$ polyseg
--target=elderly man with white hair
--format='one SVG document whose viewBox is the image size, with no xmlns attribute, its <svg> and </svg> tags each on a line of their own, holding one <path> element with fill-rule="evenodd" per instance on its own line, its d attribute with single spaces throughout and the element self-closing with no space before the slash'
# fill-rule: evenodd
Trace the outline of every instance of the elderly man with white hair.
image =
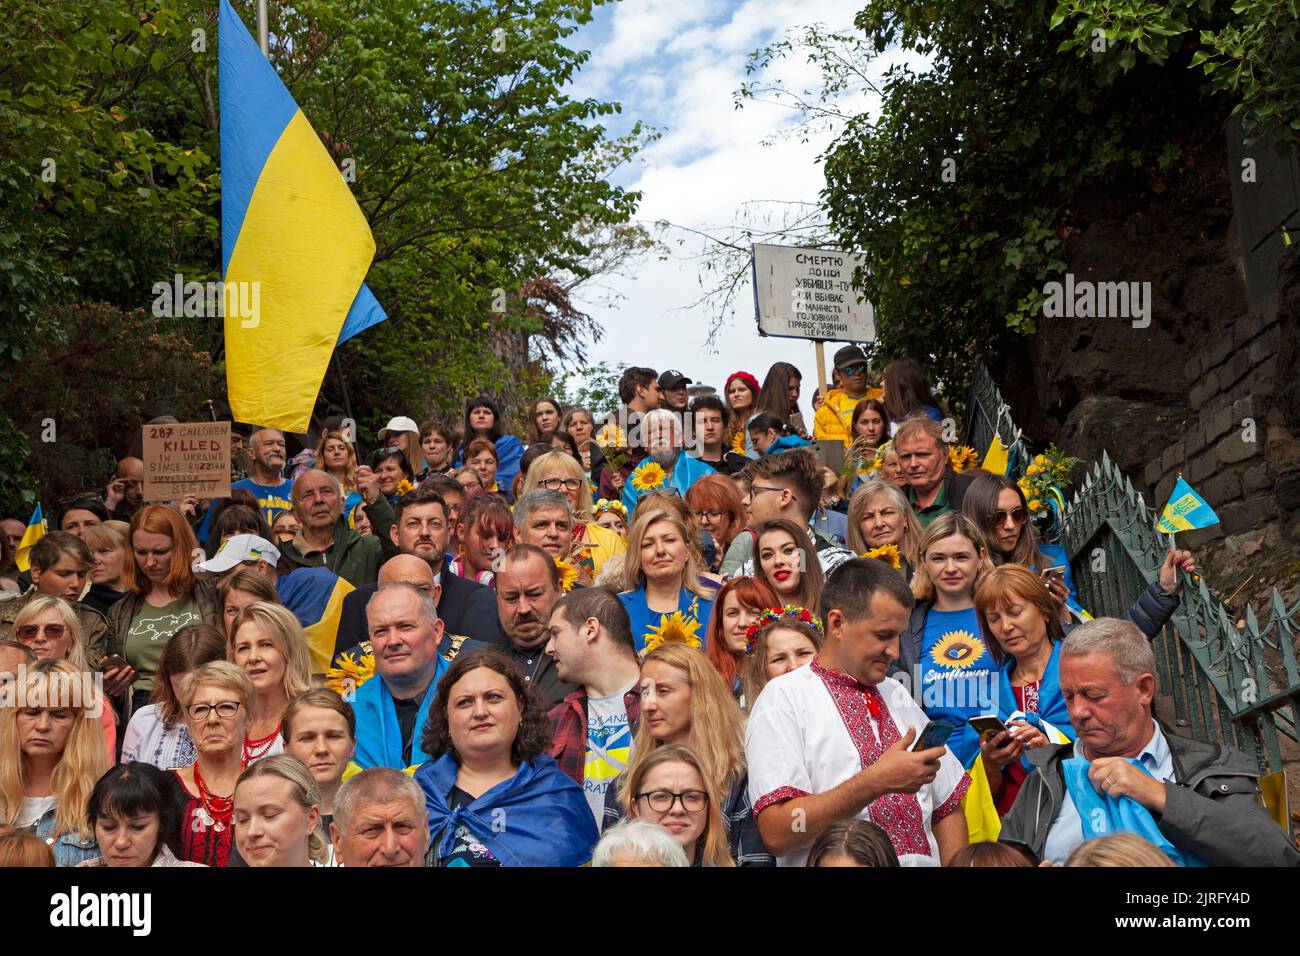
<svg viewBox="0 0 1300 956">
<path fill-rule="evenodd" d="M 335 798 L 333 815 L 329 827 L 336 861 L 345 867 L 424 867 L 430 838 L 425 795 L 420 786 L 408 775 L 392 768 L 376 767 L 350 777 L 340 788 Z"/>
<path fill-rule="evenodd" d="M 308 469 L 293 479 L 291 495 L 293 510 L 302 528 L 292 541 L 282 544 L 281 553 L 292 567 L 326 567 L 356 587 L 375 583 L 382 562 L 399 553 L 399 547 L 389 532 L 395 521 L 394 511 L 380 492 L 377 478 L 367 466 L 357 468 L 356 482 L 364 503 L 363 507 L 374 533 L 363 537 L 350 527 L 343 513 L 344 496 L 336 478 L 319 469 Z"/>
<path fill-rule="evenodd" d="M 623 486 L 622 501 L 627 510 L 630 522 L 637 503 L 643 495 L 657 491 L 673 493 L 683 497 L 692 485 L 700 478 L 714 473 L 714 469 L 700 461 L 698 452 L 684 451 L 685 442 L 681 420 L 672 410 L 656 409 L 646 413 L 635 427 L 640 430 L 639 436 L 629 436 L 629 442 L 647 448 L 648 456 L 629 475 Z"/>
<path fill-rule="evenodd" d="M 608 830 L 595 847 L 592 860 L 592 867 L 689 867 L 689 862 L 682 847 L 669 831 L 659 824 L 645 819 L 630 818 L 622 821 Z"/>
<path fill-rule="evenodd" d="M 1283 829 L 1271 819 L 1258 800 L 1258 770 L 1253 759 L 1232 747 L 1169 734 L 1153 716 L 1152 702 L 1156 693 L 1155 658 L 1146 636 L 1129 620 L 1100 618 L 1072 629 L 1060 649 L 1059 682 L 1077 738 L 1073 744 L 1040 747 L 1027 753 L 1034 767 L 1003 823 L 1000 839 L 1026 845 L 1044 859 L 1061 865 L 1085 839 L 1085 818 L 1090 832 L 1103 836 L 1107 818 L 1135 820 L 1138 834 L 1145 822 L 1130 800 L 1145 810 L 1160 835 L 1147 831 L 1148 839 L 1166 841 L 1183 861 L 1218 866 L 1300 865 L 1300 855 Z M 1080 757 L 1086 765 L 1070 762 Z"/>
</svg>

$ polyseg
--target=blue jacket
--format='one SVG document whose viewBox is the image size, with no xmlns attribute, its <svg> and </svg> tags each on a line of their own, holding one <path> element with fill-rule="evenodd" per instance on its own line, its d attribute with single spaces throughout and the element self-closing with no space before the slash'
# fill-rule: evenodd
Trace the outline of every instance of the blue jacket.
<svg viewBox="0 0 1300 956">
<path fill-rule="evenodd" d="M 53 852 L 57 867 L 71 867 L 100 856 L 100 850 L 94 834 L 84 838 L 75 833 L 64 833 L 55 838 L 54 833 L 57 807 L 53 807 L 38 820 L 34 833 L 46 842 Z"/>
<path fill-rule="evenodd" d="M 539 866 L 572 867 L 587 865 L 599 834 L 583 790 L 560 770 L 553 758 L 544 754 L 520 764 L 514 777 L 498 784 L 461 809 L 451 810 L 447 798 L 456 781 L 460 763 L 449 753 L 420 765 L 413 777 L 425 792 L 431 839 L 430 850 L 434 866 L 452 851 L 457 825 L 466 827 L 503 866 Z"/>
</svg>

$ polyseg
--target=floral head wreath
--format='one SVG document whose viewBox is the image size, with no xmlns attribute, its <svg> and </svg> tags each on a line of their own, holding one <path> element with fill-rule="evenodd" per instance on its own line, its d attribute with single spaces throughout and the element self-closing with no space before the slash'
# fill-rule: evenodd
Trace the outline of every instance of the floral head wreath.
<svg viewBox="0 0 1300 956">
<path fill-rule="evenodd" d="M 626 508 L 621 501 L 601 498 L 597 501 L 593 507 L 593 513 L 596 518 L 607 512 L 613 512 L 621 516 L 626 523 L 628 517 Z"/>
<path fill-rule="evenodd" d="M 787 617 L 814 628 L 818 634 L 824 636 L 824 629 L 820 620 L 809 609 L 793 604 L 788 604 L 781 608 L 765 608 L 756 620 L 750 624 L 745 633 L 746 648 L 744 653 L 751 654 L 756 643 L 759 631 Z"/>
</svg>

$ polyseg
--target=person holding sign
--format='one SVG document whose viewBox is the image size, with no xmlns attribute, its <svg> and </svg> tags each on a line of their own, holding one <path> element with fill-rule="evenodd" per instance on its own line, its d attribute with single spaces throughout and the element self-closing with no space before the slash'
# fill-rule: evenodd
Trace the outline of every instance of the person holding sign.
<svg viewBox="0 0 1300 956">
<path fill-rule="evenodd" d="M 867 376 L 869 368 L 868 358 L 861 346 L 850 345 L 837 350 L 834 356 L 834 376 L 838 386 L 829 390 L 814 419 L 814 437 L 818 440 L 842 440 L 847 449 L 852 443 L 854 435 L 851 426 L 853 414 L 859 403 L 866 398 L 879 398 L 879 390 L 869 390 Z"/>
</svg>

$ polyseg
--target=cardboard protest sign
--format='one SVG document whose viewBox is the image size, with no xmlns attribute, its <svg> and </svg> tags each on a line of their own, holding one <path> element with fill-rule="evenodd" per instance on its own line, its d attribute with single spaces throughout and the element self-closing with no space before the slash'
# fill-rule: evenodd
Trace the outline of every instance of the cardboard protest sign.
<svg viewBox="0 0 1300 956">
<path fill-rule="evenodd" d="M 230 422 L 199 422 L 193 423 L 145 425 L 142 430 L 144 477 L 143 495 L 146 501 L 174 501 L 191 494 L 202 499 L 228 497 L 230 493 Z"/>
</svg>

